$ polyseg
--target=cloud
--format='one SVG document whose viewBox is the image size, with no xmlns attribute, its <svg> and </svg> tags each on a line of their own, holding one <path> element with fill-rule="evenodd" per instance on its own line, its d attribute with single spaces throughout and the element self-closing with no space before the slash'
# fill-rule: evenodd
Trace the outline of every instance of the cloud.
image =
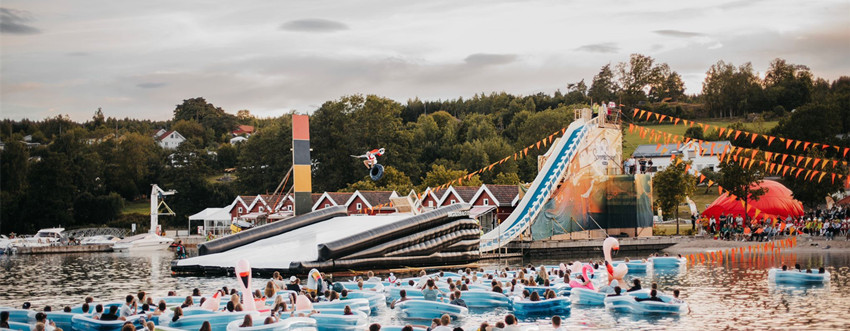
<svg viewBox="0 0 850 331">
<path fill-rule="evenodd" d="M 150 89 L 163 87 L 167 85 L 166 83 L 162 82 L 143 82 L 145 83 L 140 83 L 136 85 L 137 87 L 141 88 Z"/>
<path fill-rule="evenodd" d="M 0 8 L 0 33 L 7 34 L 16 34 L 20 35 L 35 34 L 42 32 L 40 30 L 24 23 L 33 21 L 33 19 L 29 12 L 6 8 Z"/>
<path fill-rule="evenodd" d="M 480 66 L 497 65 L 507 64 L 516 61 L 518 55 L 512 54 L 496 54 L 480 53 L 476 53 L 468 56 L 463 60 L 470 65 Z"/>
<path fill-rule="evenodd" d="M 615 53 L 619 51 L 619 48 L 616 43 L 609 42 L 607 43 L 590 44 L 581 46 L 575 49 L 577 51 L 583 51 L 601 53 Z"/>
<path fill-rule="evenodd" d="M 308 32 L 323 33 L 340 31 L 350 29 L 347 25 L 341 22 L 324 19 L 301 19 L 287 22 L 281 25 L 281 29 L 287 31 Z"/>
<path fill-rule="evenodd" d="M 654 33 L 664 36 L 675 37 L 679 38 L 683 38 L 700 37 L 705 35 L 701 33 L 676 30 L 655 30 Z"/>
</svg>

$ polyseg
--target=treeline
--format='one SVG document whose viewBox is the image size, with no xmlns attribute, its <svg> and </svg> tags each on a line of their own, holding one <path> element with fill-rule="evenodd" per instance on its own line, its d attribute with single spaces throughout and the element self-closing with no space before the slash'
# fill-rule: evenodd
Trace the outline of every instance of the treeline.
<svg viewBox="0 0 850 331">
<path fill-rule="evenodd" d="M 405 104 L 375 95 L 354 95 L 323 103 L 311 116 L 311 139 L 314 192 L 363 189 L 386 189 L 401 192 L 439 185 L 505 157 L 568 125 L 574 117 L 574 110 L 602 102 L 613 101 L 628 109 L 636 107 L 682 117 L 768 115 L 782 119 L 774 134 L 795 138 L 837 143 L 837 132 L 850 132 L 849 77 L 830 83 L 810 76 L 808 68 L 775 60 L 763 80 L 753 73 L 751 66 L 731 67 L 721 61 L 710 68 L 701 95 L 685 95 L 681 75 L 650 57 L 636 54 L 624 63 L 604 65 L 588 84 L 583 80 L 565 85 L 565 90 L 521 96 L 504 93 L 476 94 L 473 98 L 429 101 L 410 99 Z M 0 170 L 2 232 L 30 232 L 49 226 L 77 227 L 106 224 L 121 226 L 141 220 L 120 215 L 125 202 L 146 199 L 152 183 L 179 192 L 167 200 L 179 217 L 166 219 L 173 226 L 185 226 L 186 217 L 207 207 L 228 205 L 236 195 L 273 192 L 291 165 L 291 114 L 270 118 L 255 118 L 245 109 L 233 115 L 199 97 L 177 104 L 172 120 L 160 122 L 106 117 L 99 108 L 90 121 L 76 123 L 63 116 L 38 121 L 6 119 L 0 123 L 0 138 L 5 143 Z M 538 151 L 530 151 L 526 158 L 508 161 L 470 180 L 468 184 L 488 183 L 511 184 L 530 181 L 536 176 Z M 378 161 L 387 167 L 383 180 L 371 182 L 360 159 L 350 157 L 381 146 L 387 151 Z M 165 150 L 156 145 L 152 133 L 161 128 L 178 131 L 188 139 L 177 150 Z M 231 131 L 241 124 L 252 125 L 257 131 L 246 142 L 230 146 Z M 815 118 L 828 120 L 815 130 L 809 130 L 799 121 Z M 222 177 L 224 169 L 235 168 L 235 175 Z M 21 142 L 28 134 L 38 146 Z"/>
</svg>

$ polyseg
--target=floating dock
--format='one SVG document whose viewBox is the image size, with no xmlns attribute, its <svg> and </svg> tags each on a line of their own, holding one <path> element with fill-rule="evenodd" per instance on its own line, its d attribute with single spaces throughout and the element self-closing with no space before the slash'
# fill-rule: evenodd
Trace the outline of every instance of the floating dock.
<svg viewBox="0 0 850 331">
<path fill-rule="evenodd" d="M 112 245 L 59 245 L 55 246 L 44 246 L 22 247 L 15 247 L 15 254 L 52 254 L 75 253 L 109 252 L 113 252 Z"/>
</svg>

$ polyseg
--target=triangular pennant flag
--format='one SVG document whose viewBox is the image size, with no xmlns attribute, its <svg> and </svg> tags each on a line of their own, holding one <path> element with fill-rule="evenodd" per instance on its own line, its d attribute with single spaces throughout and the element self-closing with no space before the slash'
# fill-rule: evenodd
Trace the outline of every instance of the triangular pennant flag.
<svg viewBox="0 0 850 331">
<path fill-rule="evenodd" d="M 825 172 L 822 172 L 820 176 L 819 175 L 818 183 L 820 183 L 822 179 L 826 174 Z"/>
<path fill-rule="evenodd" d="M 801 144 L 801 140 L 800 142 L 799 140 L 795 142 L 794 150 L 796 150 L 799 146 Z"/>
<path fill-rule="evenodd" d="M 736 141 L 741 133 L 741 131 L 737 130 L 735 130 L 735 138 L 734 138 Z"/>
<path fill-rule="evenodd" d="M 757 136 L 757 134 L 751 134 L 751 143 L 755 143 L 754 142 Z"/>
<path fill-rule="evenodd" d="M 707 188 L 708 186 L 709 188 L 714 184 L 713 180 L 711 180 L 709 179 L 707 184 Z"/>
<path fill-rule="evenodd" d="M 791 139 L 787 139 L 786 142 L 786 149 L 789 149 L 791 144 L 792 144 L 793 140 Z"/>
<path fill-rule="evenodd" d="M 766 159 L 766 160 L 771 161 L 772 161 L 772 159 L 773 153 L 769 152 L 764 152 Z"/>
<path fill-rule="evenodd" d="M 680 118 L 675 118 L 674 125 L 677 125 L 680 120 Z"/>
<path fill-rule="evenodd" d="M 834 173 L 832 173 L 831 176 L 831 183 L 833 183 L 834 185 L 835 179 L 836 174 Z"/>
<path fill-rule="evenodd" d="M 656 120 L 657 119 L 660 117 L 659 114 L 655 113 L 652 114 L 655 116 Z"/>
<path fill-rule="evenodd" d="M 808 149 L 808 146 L 812 143 L 808 142 L 805 142 L 803 148 L 804 151 Z"/>
<path fill-rule="evenodd" d="M 634 129 L 634 125 L 631 123 L 629 123 L 629 132 L 632 133 Z"/>
<path fill-rule="evenodd" d="M 805 158 L 801 156 L 793 156 L 795 160 L 795 165 L 798 166 L 799 166 L 799 163 Z"/>
<path fill-rule="evenodd" d="M 768 139 L 768 146 L 770 146 L 770 144 L 774 141 L 775 137 L 771 136 Z"/>
<path fill-rule="evenodd" d="M 664 118 L 665 120 L 666 115 L 661 115 L 659 121 L 659 123 L 663 122 Z"/>
<path fill-rule="evenodd" d="M 700 174 L 699 183 L 701 184 L 706 178 L 703 174 Z"/>
<path fill-rule="evenodd" d="M 806 161 L 804 163 L 804 167 L 807 167 L 809 163 L 812 159 L 811 157 L 806 157 Z"/>
<path fill-rule="evenodd" d="M 719 127 L 719 134 L 721 137 L 726 129 L 721 127 L 720 129 Z"/>
<path fill-rule="evenodd" d="M 850 152 L 850 148 L 845 147 L 843 152 L 842 157 L 846 157 L 847 154 L 849 150 Z"/>
<path fill-rule="evenodd" d="M 787 154 L 783 154 L 781 162 L 783 165 L 785 161 L 788 156 Z"/>
<path fill-rule="evenodd" d="M 813 168 L 818 166 L 817 165 L 821 162 L 821 159 L 817 158 L 814 158 Z"/>
<path fill-rule="evenodd" d="M 640 110 L 637 108 L 635 108 L 633 112 L 633 119 L 638 112 Z"/>
<path fill-rule="evenodd" d="M 785 176 L 786 173 L 789 168 L 788 166 L 783 166 L 782 175 L 783 176 Z"/>
<path fill-rule="evenodd" d="M 541 141 L 538 141 L 536 144 L 536 148 L 539 149 L 540 147 Z"/>
</svg>

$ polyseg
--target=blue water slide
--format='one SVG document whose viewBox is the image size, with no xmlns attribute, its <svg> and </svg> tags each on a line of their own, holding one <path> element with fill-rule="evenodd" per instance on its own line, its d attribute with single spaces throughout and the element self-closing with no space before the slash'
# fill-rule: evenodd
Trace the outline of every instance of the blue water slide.
<svg viewBox="0 0 850 331">
<path fill-rule="evenodd" d="M 564 135 L 553 148 L 553 153 L 547 160 L 536 178 L 511 215 L 495 229 L 485 234 L 481 238 L 479 251 L 486 252 L 495 250 L 505 245 L 517 237 L 530 226 L 533 221 L 542 210 L 545 203 L 550 197 L 553 191 L 567 171 L 570 162 L 577 153 L 580 145 L 589 130 L 589 123 L 582 119 L 577 119 L 567 129 Z"/>
</svg>

